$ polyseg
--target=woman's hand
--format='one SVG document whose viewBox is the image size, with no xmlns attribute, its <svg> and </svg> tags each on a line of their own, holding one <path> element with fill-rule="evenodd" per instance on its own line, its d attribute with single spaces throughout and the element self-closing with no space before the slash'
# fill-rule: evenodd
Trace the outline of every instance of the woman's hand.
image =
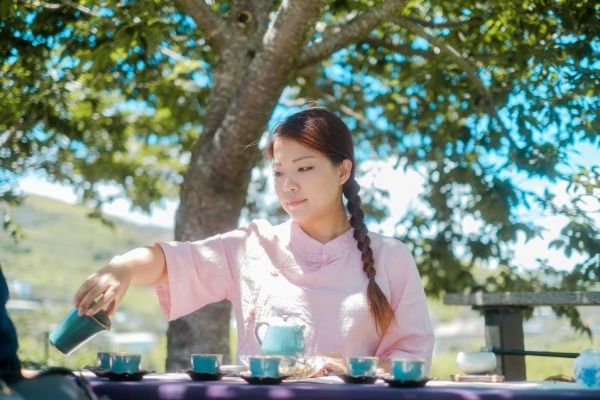
<svg viewBox="0 0 600 400">
<path fill-rule="evenodd" d="M 141 247 L 131 250 L 124 254 L 113 258 L 108 265 L 90 276 L 82 285 L 74 296 L 74 302 L 79 315 L 92 315 L 105 308 L 109 315 L 113 313 L 121 302 L 131 284 L 144 285 L 151 285 L 167 282 L 168 276 L 165 257 L 160 247 L 155 246 Z"/>
<path fill-rule="evenodd" d="M 340 357 L 332 357 L 326 356 L 328 357 L 324 357 L 324 363 L 321 369 L 315 373 L 312 377 L 319 377 L 331 375 L 340 375 L 346 373 L 346 369 L 344 360 Z"/>
<path fill-rule="evenodd" d="M 122 265 L 116 265 L 111 263 L 90 276 L 87 279 L 81 286 L 74 296 L 74 301 L 75 305 L 78 309 L 78 315 L 93 315 L 101 310 L 106 309 L 109 315 L 113 313 L 121 302 L 129 287 L 133 274 L 131 270 Z"/>
</svg>

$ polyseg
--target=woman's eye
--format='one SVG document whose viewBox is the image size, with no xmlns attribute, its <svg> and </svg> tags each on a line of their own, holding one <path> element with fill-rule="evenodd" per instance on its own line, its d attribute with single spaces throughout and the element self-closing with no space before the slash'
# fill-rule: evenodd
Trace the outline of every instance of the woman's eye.
<svg viewBox="0 0 600 400">
<path fill-rule="evenodd" d="M 297 170 L 300 172 L 306 172 L 312 169 L 314 167 L 302 167 Z"/>
<path fill-rule="evenodd" d="M 274 178 L 275 177 L 279 177 L 283 174 L 281 172 L 277 171 L 273 171 Z"/>
</svg>

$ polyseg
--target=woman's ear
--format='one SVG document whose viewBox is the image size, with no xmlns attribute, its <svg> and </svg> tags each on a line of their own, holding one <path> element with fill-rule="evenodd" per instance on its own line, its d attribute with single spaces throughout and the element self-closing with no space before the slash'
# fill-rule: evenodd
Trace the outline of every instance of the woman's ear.
<svg viewBox="0 0 600 400">
<path fill-rule="evenodd" d="M 340 174 L 340 185 L 341 185 L 345 184 L 348 179 L 350 178 L 352 170 L 353 165 L 351 160 L 347 159 L 344 159 L 341 163 L 339 168 Z"/>
</svg>

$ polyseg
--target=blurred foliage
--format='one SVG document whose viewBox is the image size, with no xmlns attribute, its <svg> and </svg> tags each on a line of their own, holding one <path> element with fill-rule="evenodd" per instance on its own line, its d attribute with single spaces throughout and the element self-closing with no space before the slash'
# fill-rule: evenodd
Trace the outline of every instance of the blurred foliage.
<svg viewBox="0 0 600 400">
<path fill-rule="evenodd" d="M 592 290 L 598 283 L 600 234 L 597 223 L 600 171 L 597 165 L 590 167 L 571 162 L 575 146 L 582 144 L 600 147 L 600 98 L 599 93 L 600 11 L 597 3 L 583 0 L 457 1 L 408 1 L 397 15 L 321 62 L 292 70 L 281 106 L 293 109 L 307 99 L 317 99 L 343 116 L 355 135 L 360 159 L 392 159 L 400 169 L 416 169 L 426 180 L 421 199 L 427 207 L 408 210 L 398 224 L 397 236 L 409 243 L 418 259 L 428 294 L 438 297 L 447 291 Z M 2 1 L 0 10 L 0 193 L 4 201 L 15 194 L 16 177 L 30 170 L 44 171 L 49 179 L 72 185 L 97 216 L 104 200 L 98 189 L 105 183 L 117 184 L 136 207 L 145 210 L 165 196 L 175 195 L 188 165 L 193 144 L 201 137 L 215 67 L 220 61 L 194 22 L 168 2 L 153 0 L 56 1 Z M 565 225 L 551 246 L 583 260 L 572 271 L 558 270 L 545 258 L 536 266 L 515 265 L 512 247 L 517 240 L 543 237 L 544 231 L 536 222 L 541 215 L 560 216 Z M 383 0 L 334 0 L 327 2 L 321 19 L 308 41 L 316 44 L 331 26 L 344 26 L 348 21 L 381 5 Z M 274 214 L 255 204 L 265 189 L 264 176 L 249 191 L 247 215 Z M 214 15 L 230 24 L 230 2 L 217 0 L 210 3 Z M 386 216 L 378 201 L 384 193 L 365 195 L 367 209 L 380 219 Z M 484 280 L 476 279 L 472 269 L 479 264 L 493 265 L 496 271 Z M 589 332 L 574 310 L 555 310 L 569 318 L 579 330 Z M 564 187 L 570 201 L 560 205 L 553 196 Z M 539 181 L 539 190 L 524 189 L 523 181 Z M 476 220 L 477 229 L 465 229 L 465 220 Z M 8 232 L 16 232 L 10 219 L 5 219 Z"/>
</svg>

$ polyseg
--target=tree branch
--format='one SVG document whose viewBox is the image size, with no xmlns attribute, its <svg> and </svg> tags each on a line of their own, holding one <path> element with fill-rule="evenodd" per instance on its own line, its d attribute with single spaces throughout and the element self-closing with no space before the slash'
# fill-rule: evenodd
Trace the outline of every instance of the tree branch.
<svg viewBox="0 0 600 400">
<path fill-rule="evenodd" d="M 356 119 L 357 121 L 361 122 L 367 126 L 375 132 L 385 138 L 390 134 L 383 131 L 375 125 L 375 124 L 371 119 L 366 117 L 364 114 L 357 111 L 348 106 L 342 102 L 340 102 L 332 95 L 328 93 L 324 93 L 324 98 L 328 101 L 334 104 L 338 104 L 340 111 L 352 118 Z"/>
<path fill-rule="evenodd" d="M 77 10 L 84 14 L 89 15 L 95 17 L 100 17 L 97 12 L 93 11 L 92 9 L 76 3 L 70 0 L 63 0 L 59 3 L 53 3 L 45 1 L 35 1 L 31 3 L 32 6 L 37 7 L 42 7 L 48 9 L 58 9 L 62 7 L 69 7 Z"/>
<path fill-rule="evenodd" d="M 63 0 L 62 3 L 67 6 L 71 7 L 85 14 L 87 14 L 94 17 L 99 17 L 98 13 L 90 8 L 84 6 L 80 4 L 77 4 L 72 1 L 68 0 Z"/>
<path fill-rule="evenodd" d="M 429 20 L 420 19 L 412 17 L 403 17 L 409 20 L 420 25 L 435 29 L 449 28 L 458 27 L 466 25 L 473 25 L 482 23 L 485 18 L 478 16 L 463 20 L 448 21 L 437 23 L 433 22 Z"/>
<path fill-rule="evenodd" d="M 443 53 L 451 59 L 466 73 L 472 84 L 479 93 L 487 106 L 488 110 L 492 117 L 498 124 L 508 140 L 518 149 L 518 146 L 511 137 L 509 132 L 497 112 L 492 94 L 486 86 L 482 82 L 474 68 L 455 48 L 428 32 L 423 28 L 417 25 L 407 18 L 399 17 L 395 20 L 402 26 L 415 34 L 420 36 L 439 49 Z"/>
<path fill-rule="evenodd" d="M 388 38 L 369 38 L 358 42 L 361 43 L 365 43 L 373 47 L 382 47 L 402 54 L 406 56 L 420 56 L 425 58 L 429 57 L 433 57 L 435 53 L 431 51 L 419 49 L 415 49 L 408 45 L 392 43 L 394 42 Z"/>
<path fill-rule="evenodd" d="M 367 37 L 369 33 L 383 22 L 389 21 L 402 10 L 407 0 L 389 0 L 374 8 L 370 12 L 357 16 L 348 23 L 334 25 L 325 30 L 320 41 L 313 46 L 307 48 L 298 60 L 297 68 L 299 69 L 324 59 L 338 50 L 346 47 L 351 44 L 358 42 Z"/>
<path fill-rule="evenodd" d="M 225 23 L 211 11 L 209 6 L 202 0 L 175 0 L 175 2 L 180 9 L 191 17 L 202 32 L 203 32 L 211 46 L 215 49 L 215 52 L 219 53 L 226 43 L 227 28 Z"/>
<path fill-rule="evenodd" d="M 466 72 L 473 85 L 482 96 L 486 97 L 490 96 L 488 89 L 483 84 L 475 70 L 459 52 L 453 47 L 414 23 L 406 18 L 400 17 L 395 21 L 408 30 L 422 37 L 452 59 L 462 70 Z"/>
<path fill-rule="evenodd" d="M 297 54 L 296 49 L 301 47 L 306 39 L 306 35 L 315 24 L 317 19 L 321 15 L 321 11 L 324 4 L 324 0 L 302 1 L 297 1 L 289 0 L 282 3 L 278 10 L 273 22 L 265 34 L 263 41 L 265 51 L 286 50 L 288 54 Z M 312 10 L 306 10 L 311 7 L 316 7 Z M 293 47 L 293 53 L 288 52 Z"/>
</svg>

